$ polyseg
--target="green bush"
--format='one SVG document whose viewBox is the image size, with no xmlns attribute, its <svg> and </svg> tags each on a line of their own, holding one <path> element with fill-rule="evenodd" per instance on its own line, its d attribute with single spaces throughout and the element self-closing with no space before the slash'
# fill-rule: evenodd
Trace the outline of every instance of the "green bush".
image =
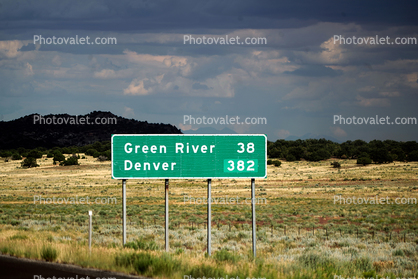
<svg viewBox="0 0 418 279">
<path fill-rule="evenodd" d="M 289 154 L 285 157 L 286 161 L 290 162 L 295 161 L 297 160 L 295 156 L 291 154 Z"/>
<path fill-rule="evenodd" d="M 139 253 L 124 253 L 120 254 L 115 257 L 115 261 L 116 265 L 126 267 L 133 266 L 137 273 L 148 276 L 160 276 L 167 277 L 172 274 L 176 271 L 181 269 L 183 267 L 179 261 L 175 260 L 168 254 L 164 254 L 160 256 L 151 255 L 145 252 Z"/>
<path fill-rule="evenodd" d="M 51 262 L 56 260 L 58 256 L 58 253 L 56 249 L 50 246 L 44 246 L 41 251 L 41 258 L 47 261 Z"/>
<path fill-rule="evenodd" d="M 330 164 L 335 168 L 340 168 L 341 166 L 341 164 L 339 162 L 335 161 Z"/>
<path fill-rule="evenodd" d="M 324 267 L 333 266 L 334 262 L 328 257 L 323 255 L 311 252 L 308 252 L 299 257 L 299 261 L 303 266 L 312 268 L 314 269 Z"/>
<path fill-rule="evenodd" d="M 7 157 L 11 157 L 13 155 L 11 151 L 4 151 L 4 150 L 0 152 L 0 157 L 6 158 Z"/>
<path fill-rule="evenodd" d="M 401 249 L 397 249 L 393 251 L 392 254 L 394 256 L 405 256 L 405 254 L 403 250 Z"/>
<path fill-rule="evenodd" d="M 93 156 L 93 154 L 97 152 L 97 150 L 95 149 L 88 149 L 85 153 L 86 155 Z"/>
<path fill-rule="evenodd" d="M 144 239 L 140 238 L 138 240 L 126 243 L 125 246 L 125 247 L 130 248 L 136 250 L 149 250 L 154 251 L 159 250 L 160 247 L 158 245 L 155 241 L 147 242 Z"/>
<path fill-rule="evenodd" d="M 414 150 L 416 151 L 413 151 L 409 153 L 407 158 L 409 162 L 410 161 L 418 161 L 418 150 Z"/>
<path fill-rule="evenodd" d="M 67 159 L 60 163 L 61 166 L 79 165 L 78 160 L 78 158 L 76 157 L 71 157 Z"/>
<path fill-rule="evenodd" d="M 357 164 L 362 164 L 364 166 L 372 163 L 371 159 L 367 157 L 361 157 L 363 158 L 358 158 L 357 160 Z"/>
<path fill-rule="evenodd" d="M 12 160 L 21 160 L 22 158 L 18 153 L 14 153 L 12 156 Z"/>
<path fill-rule="evenodd" d="M 276 167 L 280 167 L 281 163 L 281 161 L 277 160 L 273 160 L 269 159 L 268 161 L 267 159 L 267 165 L 275 165 Z"/>
<path fill-rule="evenodd" d="M 362 257 L 355 259 L 354 263 L 357 268 L 362 271 L 368 271 L 372 269 L 373 267 L 371 259 L 368 257 L 362 256 Z"/>
<path fill-rule="evenodd" d="M 132 265 L 135 259 L 135 254 L 133 253 L 122 253 L 118 255 L 116 255 L 115 259 L 115 263 L 117 266 L 128 267 Z"/>
<path fill-rule="evenodd" d="M 26 158 L 21 164 L 21 166 L 26 168 L 37 167 L 39 166 L 36 161 L 36 158 L 30 157 Z"/>
<path fill-rule="evenodd" d="M 27 157 L 35 158 L 37 159 L 42 158 L 42 154 L 43 156 L 42 152 L 35 150 L 31 150 L 27 155 Z"/>
<path fill-rule="evenodd" d="M 21 234 L 17 233 L 19 234 L 12 235 L 14 236 L 9 237 L 10 240 L 25 240 L 29 238 L 25 235 Z"/>
<path fill-rule="evenodd" d="M 53 160 L 55 162 L 61 162 L 65 161 L 65 157 L 61 152 L 57 151 L 54 153 Z"/>
<path fill-rule="evenodd" d="M 220 250 L 215 252 L 213 256 L 213 258 L 219 262 L 226 262 L 235 263 L 240 260 L 239 259 L 240 257 L 228 251 L 228 250 L 224 248 Z"/>
<path fill-rule="evenodd" d="M 203 278 L 203 276 L 207 276 L 210 275 L 210 277 L 214 278 L 218 278 L 222 277 L 226 274 L 225 270 L 220 267 L 213 267 L 209 265 L 202 264 L 202 265 L 195 266 L 190 269 L 186 274 L 189 274 L 191 277 L 196 278 Z"/>
</svg>

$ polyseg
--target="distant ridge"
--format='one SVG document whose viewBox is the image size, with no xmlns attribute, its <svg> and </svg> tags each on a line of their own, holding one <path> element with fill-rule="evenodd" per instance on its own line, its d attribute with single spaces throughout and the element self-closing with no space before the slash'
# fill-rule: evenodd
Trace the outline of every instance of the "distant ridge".
<svg viewBox="0 0 418 279">
<path fill-rule="evenodd" d="M 333 142 L 340 143 L 342 143 L 343 142 L 339 140 L 330 136 L 324 135 L 319 135 L 311 133 L 307 133 L 300 137 L 298 136 L 291 135 L 285 138 L 285 140 L 290 141 L 294 141 L 299 139 L 303 140 L 312 139 L 324 139 L 329 140 Z"/>
<path fill-rule="evenodd" d="M 180 130 L 174 126 L 169 124 L 156 124 L 120 117 L 110 112 L 94 111 L 88 114 L 79 116 L 64 114 L 53 114 L 42 116 L 45 119 L 55 117 L 79 119 L 89 117 L 89 122 L 93 124 L 96 118 L 106 119 L 113 118 L 117 119 L 117 124 L 108 124 L 104 125 L 98 124 L 83 125 L 79 124 L 53 124 L 49 125 L 45 124 L 34 124 L 34 118 L 40 114 L 33 114 L 25 116 L 15 120 L 7 121 L 0 121 L 0 149 L 15 149 L 21 147 L 29 149 L 39 147 L 51 148 L 57 146 L 57 147 L 80 146 L 91 144 L 97 141 L 110 141 L 112 134 L 181 134 Z"/>
<path fill-rule="evenodd" d="M 237 134 L 235 131 L 226 127 L 225 127 L 221 130 L 211 127 L 201 127 L 196 130 L 191 130 L 181 131 L 185 134 Z"/>
</svg>

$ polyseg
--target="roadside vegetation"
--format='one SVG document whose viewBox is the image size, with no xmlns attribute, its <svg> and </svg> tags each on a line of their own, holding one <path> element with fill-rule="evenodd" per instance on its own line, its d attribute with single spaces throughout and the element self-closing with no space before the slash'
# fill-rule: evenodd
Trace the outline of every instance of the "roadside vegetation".
<svg viewBox="0 0 418 279">
<path fill-rule="evenodd" d="M 69 149 L 51 149 L 38 152 L 17 153 L 22 159 L 5 161 L 0 159 L 0 253 L 15 256 L 111 270 L 157 278 L 178 278 L 188 274 L 195 278 L 205 277 L 276 278 L 334 278 L 334 274 L 344 277 L 418 277 L 418 263 L 418 182 L 418 162 L 396 161 L 380 164 L 359 164 L 356 155 L 344 159 L 336 157 L 320 161 L 288 161 L 282 157 L 268 159 L 268 178 L 256 180 L 257 252 L 257 258 L 253 260 L 251 249 L 251 205 L 244 203 L 224 203 L 221 198 L 239 197 L 241 202 L 251 196 L 249 179 L 212 179 L 212 197 L 219 200 L 212 207 L 212 256 L 206 255 L 206 204 L 196 201 L 207 196 L 207 183 L 204 179 L 170 180 L 169 192 L 170 210 L 170 253 L 164 252 L 164 180 L 128 180 L 127 185 L 127 244 L 122 247 L 122 205 L 121 182 L 110 178 L 110 162 L 88 154 Z M 341 204 L 334 200 L 338 197 L 387 197 L 393 202 L 398 197 L 409 203 L 371 204 Z M 92 200 L 99 198 L 100 203 L 82 204 L 35 202 L 35 196 L 46 199 L 55 197 L 65 199 L 88 196 Z M 88 210 L 93 210 L 93 244 L 90 256 L 88 249 Z M 39 167 L 25 168 L 21 163 L 31 153 Z M 76 159 L 79 165 L 59 165 L 63 162 Z M 406 152 L 407 159 L 411 152 Z"/>
</svg>

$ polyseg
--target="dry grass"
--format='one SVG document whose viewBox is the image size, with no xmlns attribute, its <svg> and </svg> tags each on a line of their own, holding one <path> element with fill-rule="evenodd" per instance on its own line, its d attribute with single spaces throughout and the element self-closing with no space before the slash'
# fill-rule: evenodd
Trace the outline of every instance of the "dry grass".
<svg viewBox="0 0 418 279">
<path fill-rule="evenodd" d="M 342 167 L 336 170 L 329 165 L 331 161 L 317 162 L 283 162 L 280 168 L 268 166 L 268 178 L 256 180 L 256 197 L 265 198 L 268 203 L 257 205 L 258 240 L 257 245 L 259 259 L 263 259 L 264 274 L 269 274 L 269 266 L 274 266 L 276 277 L 301 278 L 306 274 L 322 277 L 319 267 L 304 267 L 303 254 L 316 259 L 318 252 L 321 260 L 333 262 L 334 270 L 347 275 L 362 275 L 361 267 L 349 265 L 353 258 L 369 257 L 370 268 L 381 274 L 414 275 L 417 269 L 418 258 L 417 235 L 417 205 L 341 205 L 332 203 L 335 195 L 363 197 L 389 197 L 391 201 L 400 197 L 418 198 L 418 163 L 397 163 L 380 165 L 358 166 L 354 160 L 340 160 Z M 2 252 L 40 260 L 40 249 L 47 244 L 58 250 L 58 261 L 136 274 L 134 266 L 115 266 L 115 257 L 127 249 L 121 248 L 121 182 L 110 178 L 110 162 L 100 163 L 88 155 L 86 159 L 80 159 L 81 166 L 54 166 L 51 159 L 38 159 L 39 168 L 20 169 L 20 161 L 0 162 L 0 248 Z M 172 257 L 190 267 L 204 264 L 217 265 L 215 260 L 205 258 L 206 244 L 206 205 L 184 203 L 184 197 L 207 197 L 206 180 L 170 180 L 170 243 Z M 129 180 L 127 184 L 128 210 L 128 240 L 132 241 L 141 237 L 146 241 L 154 241 L 162 248 L 164 244 L 164 180 Z M 240 257 L 240 264 L 251 260 L 250 204 L 213 204 L 212 209 L 212 252 L 226 248 Z M 214 179 L 212 183 L 212 198 L 238 197 L 242 200 L 251 196 L 249 179 L 222 180 Z M 94 205 L 33 204 L 34 195 L 62 198 L 83 197 L 115 197 L 118 204 Z M 94 210 L 94 232 L 92 253 L 89 257 L 87 243 L 87 210 Z M 226 262 L 221 265 L 229 273 L 237 272 L 235 264 Z M 250 273 L 255 275 L 258 265 L 254 261 L 249 267 Z M 148 252 L 157 256 L 163 255 L 161 251 Z M 187 267 L 175 273 L 187 272 Z"/>
</svg>

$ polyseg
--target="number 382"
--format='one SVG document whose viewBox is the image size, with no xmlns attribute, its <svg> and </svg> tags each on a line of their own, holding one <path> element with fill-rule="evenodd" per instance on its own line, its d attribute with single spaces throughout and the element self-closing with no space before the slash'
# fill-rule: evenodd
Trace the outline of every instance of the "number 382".
<svg viewBox="0 0 418 279">
<path fill-rule="evenodd" d="M 255 166 L 255 164 L 254 160 L 229 160 L 227 162 L 229 166 L 227 168 L 228 171 L 255 171 L 254 164 Z"/>
</svg>

